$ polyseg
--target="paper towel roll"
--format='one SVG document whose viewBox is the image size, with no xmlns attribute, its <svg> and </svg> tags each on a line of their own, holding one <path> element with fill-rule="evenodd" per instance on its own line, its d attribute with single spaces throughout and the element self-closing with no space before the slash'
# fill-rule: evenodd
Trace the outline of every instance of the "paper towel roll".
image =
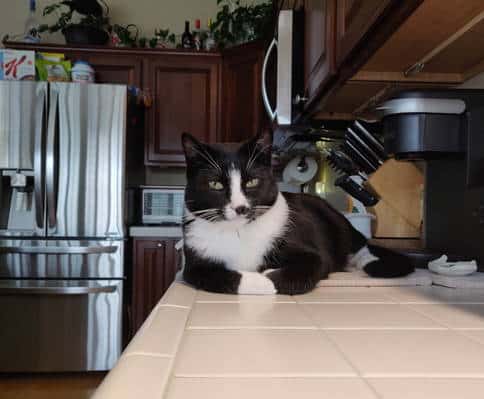
<svg viewBox="0 0 484 399">
<path fill-rule="evenodd" d="M 314 158 L 310 157 L 306 157 L 307 168 L 304 172 L 298 170 L 298 164 L 301 162 L 302 158 L 301 156 L 297 156 L 288 163 L 285 168 L 283 172 L 283 179 L 285 183 L 296 185 L 300 185 L 304 184 L 313 179 L 317 172 L 318 168 L 318 164 Z"/>
</svg>

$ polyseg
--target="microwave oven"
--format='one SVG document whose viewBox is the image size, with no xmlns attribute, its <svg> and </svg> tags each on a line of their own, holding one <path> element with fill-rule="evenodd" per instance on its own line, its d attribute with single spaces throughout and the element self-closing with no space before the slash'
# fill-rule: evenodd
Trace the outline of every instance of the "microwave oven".
<svg viewBox="0 0 484 399">
<path fill-rule="evenodd" d="M 304 9 L 292 9 L 290 10 L 281 10 L 278 17 L 277 28 L 277 33 L 267 49 L 263 63 L 262 72 L 262 95 L 263 103 L 270 120 L 281 126 L 288 126 L 294 123 L 305 100 L 304 95 Z M 272 106 L 267 82 L 268 72 L 277 74 L 276 81 L 275 105 Z M 273 54 L 277 60 L 275 72 L 270 65 Z"/>
<path fill-rule="evenodd" d="M 151 187 L 143 186 L 142 189 L 142 220 L 143 224 L 181 224 L 184 211 L 184 187 L 176 186 L 165 186 Z"/>
</svg>

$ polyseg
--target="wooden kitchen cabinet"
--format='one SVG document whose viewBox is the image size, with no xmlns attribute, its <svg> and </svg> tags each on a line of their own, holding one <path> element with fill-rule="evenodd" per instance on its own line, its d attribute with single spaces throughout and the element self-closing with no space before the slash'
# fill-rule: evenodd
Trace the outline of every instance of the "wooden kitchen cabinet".
<svg viewBox="0 0 484 399">
<path fill-rule="evenodd" d="M 337 65 L 339 65 L 347 58 L 349 54 L 362 40 L 367 33 L 377 21 L 382 16 L 386 9 L 399 0 L 338 0 L 336 8 L 336 57 Z"/>
<path fill-rule="evenodd" d="M 261 131 L 266 121 L 262 101 L 261 89 L 262 79 L 262 66 L 265 49 L 264 43 L 256 42 L 228 49 L 223 54 L 222 104 L 222 123 L 221 142 L 240 142 Z"/>
<path fill-rule="evenodd" d="M 317 93 L 320 88 L 335 75 L 336 71 L 335 59 L 336 55 L 335 41 L 336 17 L 336 0 L 305 0 L 304 5 L 304 19 L 305 23 L 304 40 L 304 86 L 305 90 L 304 94 L 309 104 Z"/>
<path fill-rule="evenodd" d="M 220 57 L 216 55 L 196 55 L 156 57 L 150 59 L 145 66 L 147 83 L 154 93 L 153 104 L 147 115 L 147 141 L 145 157 L 146 164 L 150 165 L 162 163 L 166 166 L 183 166 L 185 162 L 181 144 L 181 136 L 184 131 L 205 142 L 216 142 L 219 136 L 220 122 Z"/>
<path fill-rule="evenodd" d="M 129 334 L 132 338 L 154 307 L 174 280 L 177 271 L 178 261 L 178 255 L 174 244 L 179 240 L 169 239 L 137 238 L 133 240 L 133 258 L 131 274 L 131 299 L 128 305 L 128 316 L 130 320 Z"/>
<path fill-rule="evenodd" d="M 172 167 L 184 167 L 185 163 L 180 140 L 182 132 L 188 132 L 201 140 L 209 143 L 242 141 L 250 137 L 260 130 L 265 116 L 262 105 L 260 90 L 262 62 L 266 43 L 255 42 L 216 52 L 201 52 L 173 49 L 150 49 L 44 44 L 36 45 L 12 42 L 5 42 L 6 48 L 62 53 L 71 60 L 85 60 L 95 68 L 97 82 L 124 84 L 136 87 L 150 93 L 153 101 L 141 117 L 136 116 L 137 123 L 130 121 L 136 128 L 134 133 L 128 132 L 127 148 L 138 164 L 140 155 L 142 164 L 151 166 Z M 131 181 L 139 181 L 142 174 L 139 167 L 137 174 Z M 139 123 L 144 123 L 144 129 L 139 127 Z"/>
</svg>

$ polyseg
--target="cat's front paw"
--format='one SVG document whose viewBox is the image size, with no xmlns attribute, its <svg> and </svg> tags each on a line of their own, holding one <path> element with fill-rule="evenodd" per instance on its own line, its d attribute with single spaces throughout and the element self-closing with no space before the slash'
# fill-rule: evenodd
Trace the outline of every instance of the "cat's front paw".
<svg viewBox="0 0 484 399">
<path fill-rule="evenodd" d="M 269 295 L 277 293 L 274 283 L 267 277 L 260 273 L 254 272 L 240 272 L 241 277 L 238 289 L 238 294 L 261 295 Z"/>
</svg>

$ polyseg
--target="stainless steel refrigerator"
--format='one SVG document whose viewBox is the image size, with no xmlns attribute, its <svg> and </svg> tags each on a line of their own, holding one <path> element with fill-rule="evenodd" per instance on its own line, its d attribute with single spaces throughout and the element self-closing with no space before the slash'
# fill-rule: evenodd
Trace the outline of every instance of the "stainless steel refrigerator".
<svg viewBox="0 0 484 399">
<path fill-rule="evenodd" d="M 1 81 L 0 89 L 0 372 L 108 370 L 113 366 L 121 352 L 123 280 L 124 276 L 123 260 L 125 232 L 123 222 L 126 103 L 126 86 L 110 85 Z"/>
</svg>

